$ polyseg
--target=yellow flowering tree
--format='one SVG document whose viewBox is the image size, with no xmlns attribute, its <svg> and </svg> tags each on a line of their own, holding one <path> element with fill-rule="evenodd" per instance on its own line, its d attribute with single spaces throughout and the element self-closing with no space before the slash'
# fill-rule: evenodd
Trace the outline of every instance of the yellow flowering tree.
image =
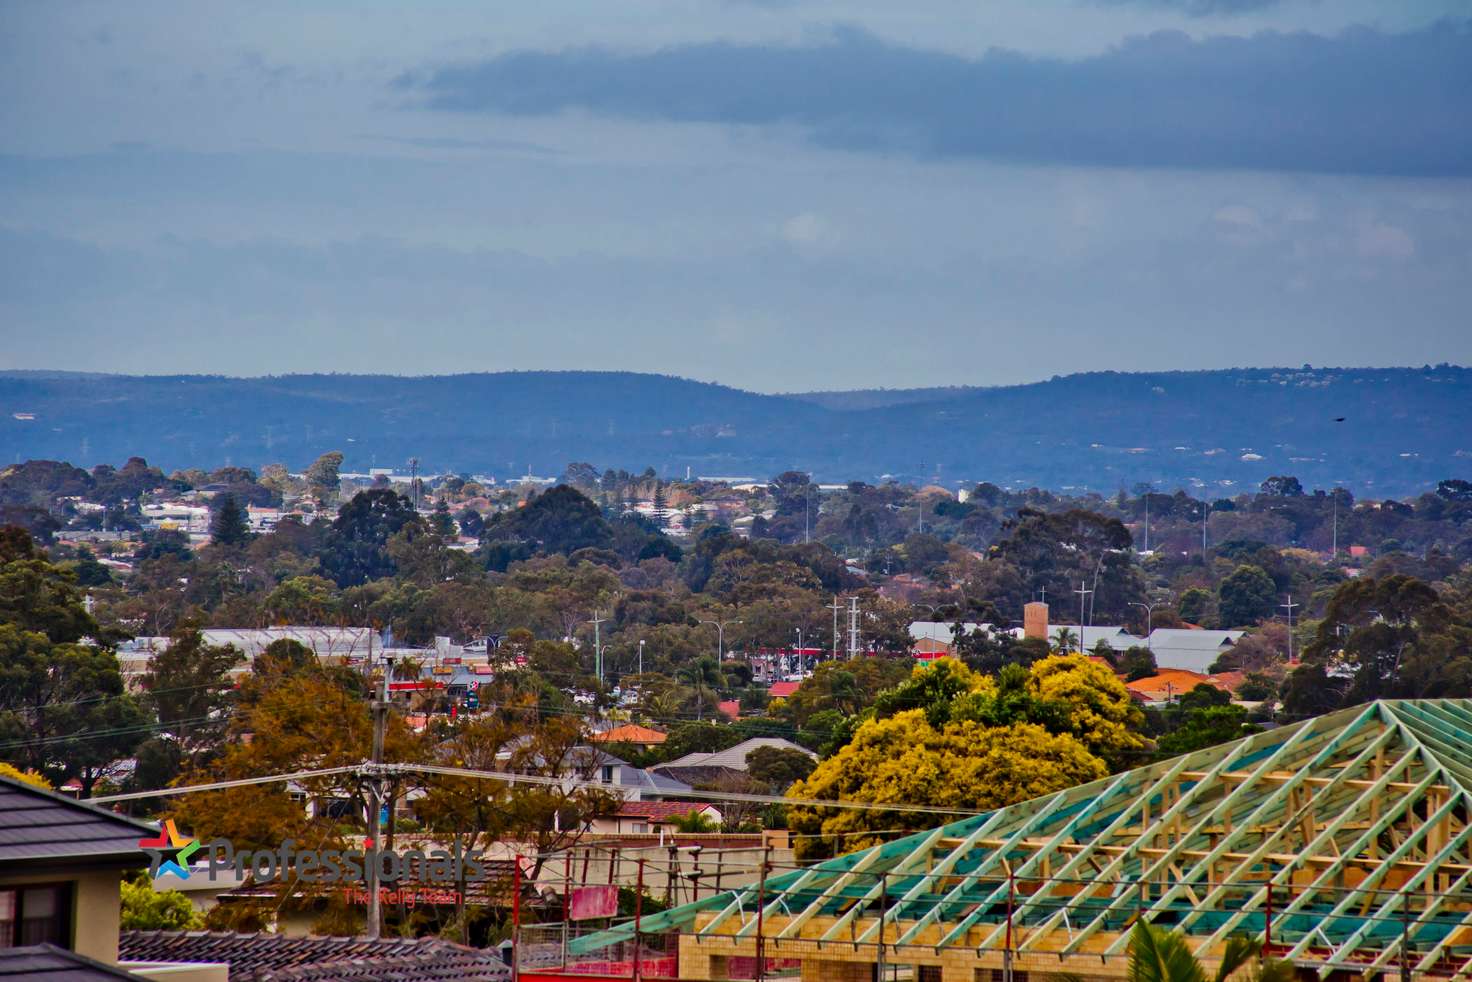
<svg viewBox="0 0 1472 982">
<path fill-rule="evenodd" d="M 1140 755 L 1150 746 L 1140 732 L 1144 724 L 1143 713 L 1134 703 L 1126 687 L 1110 669 L 1075 654 L 1051 656 L 1036 662 L 1028 672 L 1027 691 L 1038 701 L 1058 707 L 1066 717 L 1066 730 L 1108 763 L 1111 770 L 1119 770 L 1141 763 Z"/>
<path fill-rule="evenodd" d="M 787 817 L 802 858 L 852 851 L 882 840 L 891 831 L 912 831 L 932 827 L 956 815 L 1007 805 L 1095 779 L 1132 764 L 1150 745 L 1140 734 L 1144 719 L 1121 681 L 1109 670 L 1075 654 L 1046 657 L 1029 668 L 1007 664 L 995 677 L 979 673 L 950 658 L 915 668 L 908 679 L 880 694 L 863 716 L 851 721 L 853 738 L 789 791 L 790 796 L 815 800 L 928 805 L 956 813 L 845 809 L 829 806 L 793 807 Z"/>
<path fill-rule="evenodd" d="M 1040 725 L 1024 723 L 992 728 L 967 719 L 932 727 L 922 709 L 909 709 L 882 720 L 869 720 L 860 725 L 852 741 L 787 792 L 792 797 L 877 803 L 927 804 L 963 812 L 989 809 L 1049 793 L 1106 775 L 1107 766 L 1072 735 L 1050 733 Z M 793 806 L 788 815 L 799 858 L 814 858 L 859 849 L 888 839 L 890 830 L 912 831 L 932 827 L 953 817 L 936 813 Z"/>
<path fill-rule="evenodd" d="M 53 785 L 41 774 L 33 770 L 22 770 L 4 761 L 0 761 L 0 775 L 15 780 L 46 790 L 54 790 Z"/>
</svg>

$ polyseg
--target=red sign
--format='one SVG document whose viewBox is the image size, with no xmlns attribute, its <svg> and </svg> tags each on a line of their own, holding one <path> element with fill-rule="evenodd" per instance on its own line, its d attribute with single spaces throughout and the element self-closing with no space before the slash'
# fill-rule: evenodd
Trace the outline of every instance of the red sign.
<svg viewBox="0 0 1472 982">
<path fill-rule="evenodd" d="M 618 890 L 615 885 L 582 886 L 573 890 L 570 899 L 570 916 L 571 921 L 614 917 L 617 913 Z"/>
</svg>

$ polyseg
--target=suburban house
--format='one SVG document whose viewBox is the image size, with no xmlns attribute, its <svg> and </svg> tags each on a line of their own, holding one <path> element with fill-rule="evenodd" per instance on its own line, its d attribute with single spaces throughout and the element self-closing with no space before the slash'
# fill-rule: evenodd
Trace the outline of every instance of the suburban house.
<svg viewBox="0 0 1472 982">
<path fill-rule="evenodd" d="M 620 835 L 625 834 L 658 834 L 678 831 L 676 822 L 692 814 L 702 815 L 715 826 L 720 826 L 723 814 L 716 806 L 708 803 L 685 801 L 625 801 L 614 815 L 599 818 L 590 823 L 589 830 L 596 834 Z"/>
<path fill-rule="evenodd" d="M 747 771 L 747 757 L 750 752 L 761 747 L 796 750 L 816 760 L 817 755 L 793 742 L 777 737 L 755 737 L 722 751 L 706 753 L 697 752 L 651 768 L 652 772 L 665 778 L 685 782 L 687 787 L 694 784 L 716 781 L 731 775 L 744 775 Z"/>
<path fill-rule="evenodd" d="M 148 858 L 138 841 L 159 835 L 155 827 L 7 777 L 0 777 L 0 949 L 47 944 L 108 964 L 117 962 L 121 880 L 124 871 L 148 866 Z"/>
<path fill-rule="evenodd" d="M 801 684 L 799 681 L 784 681 L 772 682 L 768 689 L 768 694 L 771 699 L 783 699 L 788 698 L 797 692 Z"/>
<path fill-rule="evenodd" d="M 1153 706 L 1163 705 L 1176 700 L 1199 685 L 1223 686 L 1208 675 L 1183 669 L 1162 669 L 1155 675 L 1125 683 L 1126 688 L 1137 702 Z"/>
<path fill-rule="evenodd" d="M 282 935 L 121 930 L 121 883 L 125 872 L 146 869 L 150 858 L 139 842 L 159 837 L 158 827 L 0 775 L 0 979 L 54 979 L 58 982 L 103 982 L 116 979 L 170 982 L 256 982 L 260 980 L 392 979 L 413 982 L 452 978 L 491 982 L 509 977 L 509 969 L 495 953 L 433 939 L 290 938 Z"/>
<path fill-rule="evenodd" d="M 937 621 L 914 621 L 909 626 L 909 633 L 911 641 L 911 653 L 916 659 L 929 660 L 955 655 L 955 624 Z M 990 625 L 967 622 L 963 624 L 964 632 L 968 634 L 978 629 L 992 630 Z"/>
<path fill-rule="evenodd" d="M 649 727 L 628 723 L 592 735 L 588 738 L 594 742 L 602 744 L 628 744 L 647 751 L 666 742 L 668 738 L 666 733 Z"/>
</svg>

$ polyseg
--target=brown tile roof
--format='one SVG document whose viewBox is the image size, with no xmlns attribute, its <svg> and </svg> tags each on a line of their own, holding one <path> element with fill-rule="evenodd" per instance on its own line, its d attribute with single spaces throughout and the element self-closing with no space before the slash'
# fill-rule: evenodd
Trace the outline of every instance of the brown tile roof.
<svg viewBox="0 0 1472 982">
<path fill-rule="evenodd" d="M 228 964 L 231 982 L 272 982 L 350 979 L 371 982 L 382 979 L 397 982 L 434 982 L 443 978 L 500 982 L 510 976 L 510 970 L 494 951 L 466 947 L 438 939 L 319 937 L 293 937 L 263 933 L 148 931 L 125 930 L 120 934 L 119 961 L 152 962 L 208 962 Z"/>
<path fill-rule="evenodd" d="M 481 858 L 480 863 L 484 869 L 484 878 L 467 881 L 463 895 L 465 903 L 510 908 L 515 894 L 514 860 L 488 860 Z M 386 904 L 412 901 L 420 905 L 454 903 L 455 886 L 434 884 L 422 875 L 422 862 L 411 859 L 407 871 L 400 880 L 381 884 Z M 279 883 L 260 884 L 249 882 L 219 895 L 223 899 L 230 900 L 279 898 L 284 887 Z M 335 888 L 355 903 L 366 903 L 366 895 L 362 885 Z M 429 848 L 424 844 L 401 840 L 400 849 Z M 522 886 L 524 899 L 532 888 L 524 879 Z"/>
</svg>

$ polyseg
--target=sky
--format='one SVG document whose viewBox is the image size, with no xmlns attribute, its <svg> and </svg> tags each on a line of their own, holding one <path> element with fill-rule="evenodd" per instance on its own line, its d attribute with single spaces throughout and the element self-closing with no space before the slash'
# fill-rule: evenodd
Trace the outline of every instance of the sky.
<svg viewBox="0 0 1472 982">
<path fill-rule="evenodd" d="M 760 391 L 1011 384 L 1081 371 L 1472 362 L 1472 0 L 629 0 L 495 4 L 422 0 L 0 2 L 0 368 L 251 375 L 311 371 L 424 374 L 525 369 L 657 371 Z"/>
</svg>

